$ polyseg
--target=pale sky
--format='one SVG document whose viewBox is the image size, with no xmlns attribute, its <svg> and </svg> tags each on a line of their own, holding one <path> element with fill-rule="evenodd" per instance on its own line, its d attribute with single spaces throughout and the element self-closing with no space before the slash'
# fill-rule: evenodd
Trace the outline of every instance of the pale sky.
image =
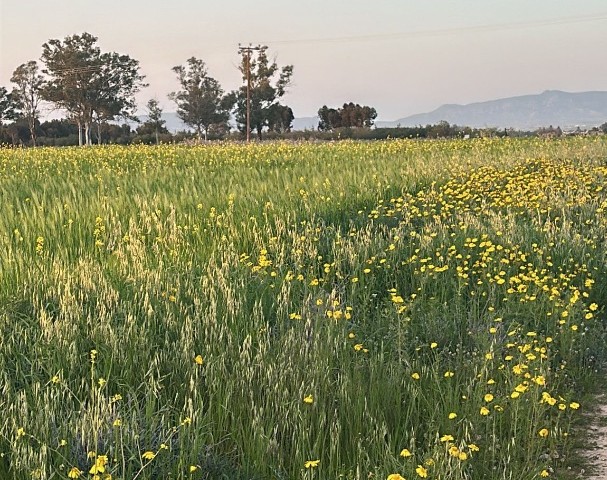
<svg viewBox="0 0 607 480">
<path fill-rule="evenodd" d="M 0 0 L 0 85 L 7 87 L 13 70 L 20 64 L 40 57 L 43 42 L 86 31 L 98 37 L 101 50 L 125 53 L 138 60 L 149 84 L 137 97 L 141 105 L 155 96 L 167 111 L 176 110 L 166 95 L 179 87 L 171 69 L 193 55 L 207 62 L 210 75 L 218 79 L 226 91 L 239 87 L 237 44 L 267 44 L 280 65 L 294 64 L 293 86 L 282 101 L 292 107 L 296 117 L 313 116 L 322 105 L 337 107 L 349 100 L 377 108 L 379 120 L 393 120 L 412 114 L 430 111 L 446 103 L 467 103 L 552 90 L 576 91 L 607 90 L 607 0 L 310 0 L 294 2 L 274 0 L 242 1 L 169 0 Z"/>
</svg>

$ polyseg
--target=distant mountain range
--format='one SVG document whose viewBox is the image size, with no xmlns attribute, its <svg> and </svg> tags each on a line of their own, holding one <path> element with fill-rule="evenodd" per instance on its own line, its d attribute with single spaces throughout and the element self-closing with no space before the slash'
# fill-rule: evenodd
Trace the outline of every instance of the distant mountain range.
<svg viewBox="0 0 607 480">
<path fill-rule="evenodd" d="M 444 121 L 454 124 L 479 128 L 493 127 L 502 128 L 513 128 L 521 130 L 532 130 L 540 127 L 559 126 L 564 129 L 571 129 L 576 127 L 587 128 L 597 126 L 607 122 L 607 92 L 603 91 L 571 93 L 553 90 L 539 94 L 520 96 L 462 105 L 450 104 L 444 105 L 431 112 L 413 115 L 393 121 L 376 121 L 376 127 L 392 127 L 401 126 L 406 127 L 433 124 Z M 172 132 L 190 130 L 174 112 L 164 112 L 163 116 L 168 130 Z M 293 130 L 317 129 L 318 116 L 294 118 Z M 144 122 L 148 117 L 144 115 L 139 117 Z"/>
<path fill-rule="evenodd" d="M 594 127 L 607 122 L 607 92 L 602 91 L 571 93 L 553 90 L 534 95 L 519 96 L 465 105 L 444 105 L 431 112 L 413 115 L 390 122 L 380 121 L 376 122 L 377 127 L 413 126 L 435 124 L 441 121 L 446 121 L 452 124 L 481 128 L 485 127 L 512 128 L 524 130 L 550 126 L 565 128 L 574 128 L 578 126 L 582 128 Z"/>
</svg>

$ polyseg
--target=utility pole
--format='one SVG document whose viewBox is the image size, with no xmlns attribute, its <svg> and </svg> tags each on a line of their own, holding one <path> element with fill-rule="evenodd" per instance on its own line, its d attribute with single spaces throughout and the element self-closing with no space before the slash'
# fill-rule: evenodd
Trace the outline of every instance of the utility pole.
<svg viewBox="0 0 607 480">
<path fill-rule="evenodd" d="M 250 143 L 250 104 L 251 76 L 250 59 L 252 51 L 257 51 L 261 49 L 259 46 L 253 48 L 250 44 L 247 48 L 239 45 L 239 54 L 244 55 L 246 73 L 247 89 L 246 112 L 246 141 Z"/>
</svg>

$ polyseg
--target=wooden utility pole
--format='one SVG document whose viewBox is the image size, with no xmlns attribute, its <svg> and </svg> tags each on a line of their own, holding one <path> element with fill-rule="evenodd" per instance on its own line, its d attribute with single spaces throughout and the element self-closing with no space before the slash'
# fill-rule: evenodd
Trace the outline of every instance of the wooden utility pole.
<svg viewBox="0 0 607 480">
<path fill-rule="evenodd" d="M 247 48 L 239 45 L 239 53 L 244 56 L 246 73 L 247 89 L 246 112 L 246 141 L 250 143 L 250 104 L 251 76 L 250 59 L 252 51 L 256 51 L 262 49 L 258 46 L 253 48 L 250 44 Z"/>
</svg>

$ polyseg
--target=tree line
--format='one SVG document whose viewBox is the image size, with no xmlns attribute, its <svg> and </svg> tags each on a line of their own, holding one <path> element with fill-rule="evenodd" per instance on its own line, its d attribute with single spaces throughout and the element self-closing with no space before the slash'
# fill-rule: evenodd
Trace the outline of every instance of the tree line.
<svg viewBox="0 0 607 480">
<path fill-rule="evenodd" d="M 91 145 L 95 135 L 101 143 L 104 124 L 122 119 L 137 122 L 135 96 L 143 88 L 147 86 L 138 61 L 127 55 L 114 52 L 103 52 L 97 44 L 98 38 L 88 33 L 48 41 L 43 44 L 40 62 L 32 60 L 17 67 L 10 78 L 15 87 L 10 91 L 0 86 L 0 127 L 8 122 L 27 124 L 31 145 L 36 145 L 40 122 L 41 102 L 47 102 L 66 114 L 66 119 L 76 126 L 79 145 Z M 179 90 L 170 93 L 169 98 L 176 104 L 177 114 L 185 124 L 194 129 L 199 138 L 208 138 L 209 134 L 230 131 L 229 119 L 233 116 L 240 132 L 246 128 L 246 103 L 248 86 L 251 112 L 251 127 L 261 139 L 263 131 L 289 131 L 294 117 L 291 109 L 279 101 L 287 92 L 293 72 L 293 65 L 280 67 L 268 55 L 266 45 L 256 49 L 254 57 L 245 65 L 244 58 L 239 69 L 247 83 L 234 92 L 225 92 L 217 80 L 211 77 L 204 62 L 194 57 L 187 60 L 185 64 L 172 67 L 179 83 Z M 147 103 L 148 117 L 146 129 L 152 129 L 156 139 L 165 132 L 161 106 L 155 98 Z M 8 133 L 19 133 L 16 124 Z"/>
<path fill-rule="evenodd" d="M 23 142 L 24 130 L 28 131 L 28 143 L 36 147 L 40 135 L 47 144 L 49 135 L 63 134 L 77 137 L 79 145 L 89 145 L 133 135 L 125 130 L 127 125 L 111 127 L 116 121 L 137 122 L 135 95 L 147 86 L 138 61 L 128 55 L 115 52 L 103 52 L 97 43 L 99 39 L 87 32 L 58 39 L 52 39 L 42 45 L 41 61 L 31 60 L 17 67 L 10 80 L 14 84 L 12 91 L 0 86 L 0 139 L 16 143 Z M 217 80 L 211 76 L 204 61 L 192 56 L 183 64 L 172 68 L 180 88 L 167 96 L 175 103 L 177 114 L 184 124 L 193 129 L 198 139 L 223 138 L 230 135 L 231 121 L 235 122 L 238 132 L 244 135 L 247 127 L 247 101 L 250 106 L 250 131 L 260 139 L 265 134 L 283 134 L 291 131 L 294 118 L 292 109 L 280 101 L 291 85 L 293 65 L 279 66 L 268 54 L 268 46 L 260 46 L 251 50 L 252 55 L 242 58 L 238 67 L 244 83 L 236 91 L 226 92 Z M 336 110 L 323 106 L 319 111 L 319 130 L 328 131 L 344 127 L 371 127 L 377 114 L 374 108 L 349 103 Z M 136 135 L 148 138 L 151 134 L 156 144 L 169 134 L 162 116 L 163 112 L 158 99 L 150 99 L 146 106 L 147 119 L 137 128 Z M 65 114 L 65 125 L 60 121 L 40 122 L 41 106 L 44 101 Z"/>
<path fill-rule="evenodd" d="M 204 61 L 195 57 L 188 58 L 185 63 L 172 68 L 180 87 L 167 96 L 175 104 L 177 116 L 195 133 L 181 132 L 175 135 L 167 131 L 160 102 L 151 98 L 146 105 L 146 119 L 142 123 L 137 117 L 135 95 L 147 86 L 138 61 L 128 55 L 115 52 L 103 52 L 97 43 L 98 38 L 86 32 L 61 39 L 52 39 L 42 45 L 40 61 L 31 60 L 18 66 L 11 75 L 12 91 L 0 85 L 0 143 L 60 145 L 72 144 L 115 143 L 178 141 L 194 136 L 199 140 L 226 138 L 235 139 L 247 136 L 247 102 L 250 106 L 249 128 L 257 137 L 308 138 L 330 139 L 339 138 L 394 138 L 403 137 L 426 138 L 501 134 L 496 132 L 467 129 L 443 122 L 423 127 L 372 130 L 377 114 L 375 108 L 350 102 L 336 109 L 323 105 L 318 111 L 319 122 L 316 131 L 302 133 L 291 132 L 294 118 L 293 110 L 281 101 L 291 85 L 293 65 L 280 66 L 268 54 L 268 46 L 245 49 L 250 54 L 243 56 L 238 67 L 243 83 L 237 90 L 226 92 L 217 80 L 211 76 Z M 64 119 L 40 122 L 41 107 L 46 102 L 65 114 Z M 560 134 L 551 130 L 537 135 L 552 136 Z M 607 123 L 596 129 L 598 133 L 607 131 Z M 139 125 L 134 132 L 129 121 Z"/>
</svg>

